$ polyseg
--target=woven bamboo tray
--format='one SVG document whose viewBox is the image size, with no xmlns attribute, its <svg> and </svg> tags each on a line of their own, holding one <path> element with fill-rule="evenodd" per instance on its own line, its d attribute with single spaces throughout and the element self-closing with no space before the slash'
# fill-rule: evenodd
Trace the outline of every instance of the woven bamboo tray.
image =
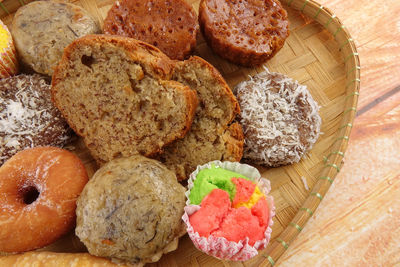
<svg viewBox="0 0 400 267">
<path fill-rule="evenodd" d="M 285 45 L 277 55 L 265 64 L 270 70 L 284 73 L 302 83 L 307 85 L 314 98 L 321 105 L 320 113 L 322 120 L 322 134 L 313 148 L 299 163 L 278 168 L 259 168 L 263 175 L 271 181 L 272 191 L 276 206 L 272 238 L 269 246 L 256 257 L 243 263 L 227 262 L 220 261 L 196 250 L 187 236 L 181 239 L 178 250 L 163 256 L 161 260 L 153 265 L 166 266 L 273 266 L 282 254 L 296 237 L 318 206 L 341 168 L 355 115 L 360 85 L 360 64 L 355 45 L 348 32 L 339 19 L 328 9 L 311 0 L 281 0 L 289 15 L 291 33 Z M 262 67 L 253 69 L 243 68 L 231 64 L 215 55 L 200 36 L 198 42 L 196 53 L 217 67 L 232 88 L 250 75 L 263 71 Z M 101 24 L 114 0 L 70 0 L 69 2 L 82 6 L 92 14 Z M 72 233 L 45 249 L 60 252 L 75 252 L 84 250 L 83 246 Z M 2 0 L 0 4 L 0 17 L 6 24 L 10 24 L 14 13 L 21 5 L 26 4 L 32 0 Z M 94 173 L 97 167 L 80 140 L 74 146 L 74 150 L 84 162 L 90 175 Z M 199 0 L 186 0 L 198 10 Z"/>
</svg>

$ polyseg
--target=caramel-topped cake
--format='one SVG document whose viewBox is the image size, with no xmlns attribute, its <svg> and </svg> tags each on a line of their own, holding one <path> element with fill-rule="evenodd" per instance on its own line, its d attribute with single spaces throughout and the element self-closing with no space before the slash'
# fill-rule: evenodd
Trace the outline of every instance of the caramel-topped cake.
<svg viewBox="0 0 400 267">
<path fill-rule="evenodd" d="M 289 34 L 288 25 L 287 14 L 278 0 L 239 0 L 231 1 L 225 0 L 221 1 L 217 0 L 202 0 L 200 4 L 199 13 L 199 19 L 201 28 L 206 40 L 213 50 L 220 56 L 234 63 L 246 66 L 253 66 L 261 64 L 276 54 L 282 47 Z"/>
<path fill-rule="evenodd" d="M 157 47 L 172 59 L 182 60 L 190 54 L 196 45 L 196 36 L 199 30 L 199 26 L 196 13 L 190 5 L 184 0 L 176 0 L 172 1 L 168 0 L 121 0 L 116 2 L 110 10 L 104 22 L 104 32 L 108 34 L 119 35 L 130 37 L 149 43 Z"/>
</svg>

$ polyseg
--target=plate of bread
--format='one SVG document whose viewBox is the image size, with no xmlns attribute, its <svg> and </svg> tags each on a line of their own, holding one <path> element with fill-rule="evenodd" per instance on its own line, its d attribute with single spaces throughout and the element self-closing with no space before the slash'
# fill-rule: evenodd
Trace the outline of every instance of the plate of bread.
<svg viewBox="0 0 400 267">
<path fill-rule="evenodd" d="M 360 64 L 354 43 L 343 24 L 330 10 L 311 0 L 23 0 L 19 1 L 5 0 L 0 3 L 0 97 L 0 254 L 0 265 L 28 266 L 35 264 L 50 266 L 152 266 L 233 266 L 239 262 L 246 266 L 273 266 L 311 217 L 342 167 L 359 96 Z"/>
</svg>

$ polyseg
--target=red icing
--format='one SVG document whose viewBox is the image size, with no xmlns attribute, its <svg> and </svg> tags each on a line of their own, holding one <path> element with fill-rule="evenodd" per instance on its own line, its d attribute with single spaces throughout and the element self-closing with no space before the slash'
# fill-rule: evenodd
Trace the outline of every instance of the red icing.
<svg viewBox="0 0 400 267">
<path fill-rule="evenodd" d="M 223 219 L 227 214 L 230 210 L 231 206 L 229 195 L 226 191 L 219 189 L 213 189 L 210 194 L 209 194 L 202 200 L 201 205 L 201 209 L 196 212 L 189 217 L 190 222 L 194 230 L 199 233 L 200 236 L 208 237 L 212 231 L 214 231 L 218 229 Z"/>
<path fill-rule="evenodd" d="M 230 241 L 238 242 L 248 237 L 250 245 L 254 245 L 255 242 L 264 238 L 264 234 L 269 222 L 269 209 L 267 201 L 265 197 L 261 197 L 254 205 L 251 209 L 245 207 L 233 208 L 228 193 L 221 189 L 214 189 L 201 201 L 201 208 L 189 217 L 190 222 L 194 230 L 201 236 L 208 237 L 210 234 L 217 237 L 224 237 Z M 233 204 L 249 201 L 257 185 L 248 180 L 240 178 L 232 178 L 232 182 L 236 185 L 236 192 Z"/>
<path fill-rule="evenodd" d="M 221 225 L 220 229 L 212 233 L 213 236 L 224 237 L 228 240 L 237 242 L 246 238 L 249 237 L 249 244 L 253 246 L 255 242 L 264 238 L 265 227 L 260 227 L 258 218 L 252 215 L 250 210 L 245 207 L 240 207 L 237 209 L 231 209 L 231 210 L 223 221 Z"/>
<path fill-rule="evenodd" d="M 259 219 L 259 223 L 261 227 L 264 227 L 264 232 L 267 227 L 269 222 L 269 209 L 268 204 L 265 197 L 261 197 L 251 209 L 251 213 Z"/>
<path fill-rule="evenodd" d="M 248 180 L 241 178 L 231 178 L 232 182 L 235 184 L 236 188 L 236 193 L 233 202 L 233 206 L 237 205 L 236 204 L 249 201 L 251 197 L 254 192 L 256 185 L 256 184 Z"/>
</svg>

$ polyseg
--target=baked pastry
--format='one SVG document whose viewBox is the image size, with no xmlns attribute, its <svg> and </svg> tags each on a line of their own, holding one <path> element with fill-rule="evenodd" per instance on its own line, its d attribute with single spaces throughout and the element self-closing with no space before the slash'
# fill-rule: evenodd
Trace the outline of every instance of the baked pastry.
<svg viewBox="0 0 400 267">
<path fill-rule="evenodd" d="M 267 60 L 275 55 L 283 46 L 285 39 L 289 36 L 287 13 L 278 0 L 247 0 L 235 1 L 225 0 L 221 1 L 217 0 L 202 0 L 199 9 L 199 20 L 201 29 L 207 42 L 218 55 L 234 63 L 249 67 L 262 64 Z"/>
<path fill-rule="evenodd" d="M 0 266 L 16 266 L 21 267 L 44 266 L 54 266 L 77 267 L 94 267 L 92 266 L 101 267 L 131 267 L 133 266 L 122 265 L 114 263 L 106 259 L 93 256 L 87 253 L 59 253 L 43 251 L 41 252 L 29 252 L 21 254 L 4 256 L 0 257 Z"/>
<path fill-rule="evenodd" d="M 159 162 L 138 155 L 133 157 L 116 159 L 106 164 L 96 172 L 83 191 L 77 203 L 77 221 L 76 234 L 86 246 L 90 254 L 98 256 L 110 257 L 116 260 L 127 261 L 131 263 L 143 263 L 159 261 L 162 254 L 176 249 L 179 237 L 185 233 L 181 218 L 185 204 L 185 189 L 177 181 L 175 175 Z"/>
<path fill-rule="evenodd" d="M 19 8 L 14 17 L 11 30 L 19 56 L 22 61 L 36 72 L 50 76 L 52 76 L 54 69 L 61 58 L 64 48 L 74 40 L 80 37 L 88 34 L 100 32 L 100 28 L 91 16 L 82 8 L 72 4 L 53 1 L 36 1 Z"/>
<path fill-rule="evenodd" d="M 0 165 L 6 160 L 18 152 L 26 148 L 37 146 L 63 146 L 71 140 L 72 132 L 68 125 L 59 112 L 51 102 L 50 87 L 46 82 L 44 78 L 38 75 L 20 75 L 0 80 Z"/>
<path fill-rule="evenodd" d="M 83 137 L 84 141 L 90 152 L 100 165 L 118 157 L 127 157 L 139 153 L 146 156 L 154 155 L 160 152 L 162 147 L 178 138 L 182 138 L 190 128 L 197 104 L 196 92 L 184 85 L 171 79 L 173 63 L 169 58 L 156 48 L 146 43 L 130 38 L 117 36 L 97 35 L 89 35 L 75 41 L 65 49 L 64 55 L 53 76 L 52 85 L 52 94 L 54 102 L 76 133 Z"/>
<path fill-rule="evenodd" d="M 199 28 L 197 16 L 192 7 L 184 0 L 121 0 L 116 2 L 109 11 L 104 21 L 104 33 L 129 37 L 144 41 L 157 47 L 172 59 L 182 60 L 190 54 L 195 47 L 196 43 L 196 38 Z"/>
<path fill-rule="evenodd" d="M 311 149 L 313 145 L 317 140 L 320 133 L 321 119 L 318 113 L 319 107 L 311 95 L 306 86 L 302 85 L 286 76 L 282 74 L 265 71 L 251 78 L 250 80 L 242 82 L 236 86 L 238 100 L 241 106 L 240 121 L 244 129 L 245 139 L 244 158 L 254 163 L 275 167 L 290 164 L 299 161 L 307 151 Z"/>
<path fill-rule="evenodd" d="M 186 193 L 188 200 L 183 219 L 186 224 L 189 236 L 197 248 L 210 255 L 222 259 L 245 261 L 258 254 L 257 250 L 265 248 L 269 241 L 271 233 L 272 218 L 274 214 L 273 198 L 267 195 L 270 189 L 269 181 L 260 177 L 259 172 L 253 167 L 237 163 L 215 161 L 199 167 L 191 174 L 189 182 L 189 189 Z"/>
<path fill-rule="evenodd" d="M 200 102 L 192 125 L 191 129 L 183 139 L 176 141 L 164 149 L 164 153 L 160 156 L 160 160 L 169 168 L 175 172 L 179 180 L 187 179 L 189 175 L 197 166 L 213 160 L 219 160 L 240 161 L 243 151 L 243 145 L 244 139 L 241 126 L 237 123 L 232 121 L 240 111 L 238 103 L 230 88 L 217 70 L 210 64 L 201 58 L 194 56 L 187 60 L 176 64 L 174 72 L 174 79 L 196 90 Z"/>
<path fill-rule="evenodd" d="M 0 79 L 8 77 L 15 75 L 18 71 L 18 62 L 16 57 L 16 53 L 12 37 L 6 25 L 0 20 Z"/>
<path fill-rule="evenodd" d="M 88 176 L 84 166 L 80 159 L 69 151 L 53 147 L 37 147 L 19 152 L 0 167 L 0 252 L 21 252 L 36 249 L 50 244 L 72 229 L 75 224 L 75 216 L 76 200 L 88 180 Z"/>
</svg>

